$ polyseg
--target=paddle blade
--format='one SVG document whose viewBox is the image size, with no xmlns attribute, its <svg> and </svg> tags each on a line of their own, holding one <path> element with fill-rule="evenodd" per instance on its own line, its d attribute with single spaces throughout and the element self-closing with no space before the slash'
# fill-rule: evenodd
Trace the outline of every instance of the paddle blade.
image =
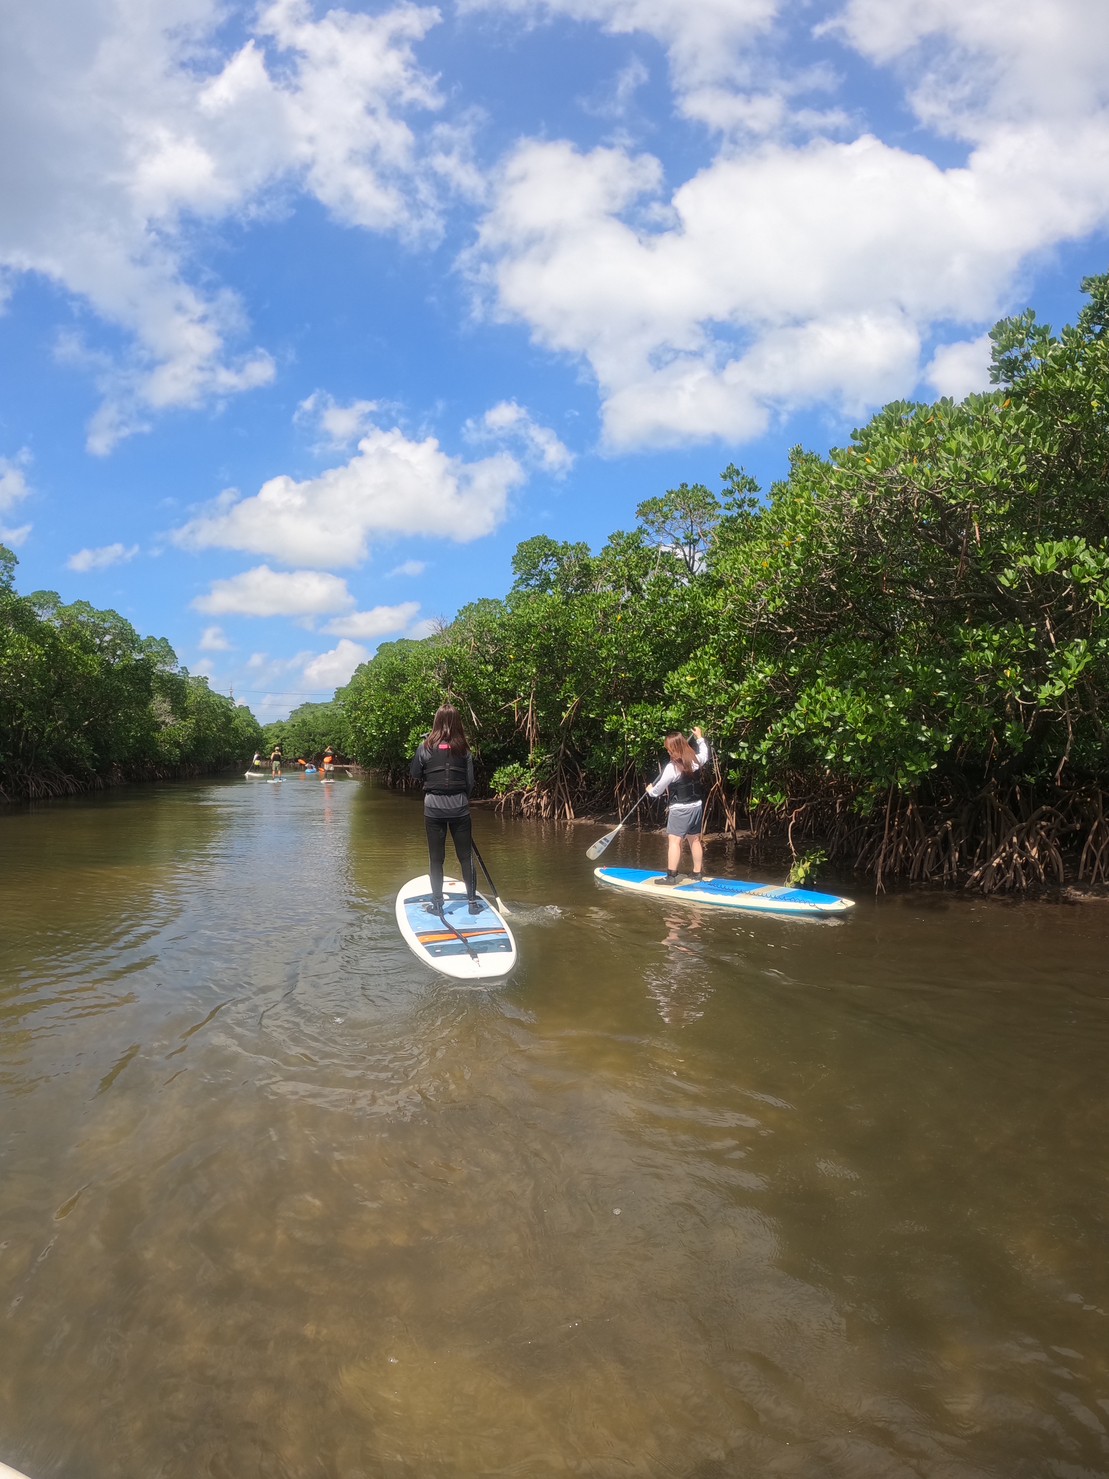
<svg viewBox="0 0 1109 1479">
<path fill-rule="evenodd" d="M 607 848 L 621 829 L 622 823 L 593 844 L 587 851 L 586 856 L 593 861 L 600 856 Z"/>
</svg>

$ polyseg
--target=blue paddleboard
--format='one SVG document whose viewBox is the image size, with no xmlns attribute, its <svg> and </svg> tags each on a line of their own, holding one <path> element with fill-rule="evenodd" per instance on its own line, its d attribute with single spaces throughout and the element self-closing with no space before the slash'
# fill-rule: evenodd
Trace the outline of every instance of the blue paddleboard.
<svg viewBox="0 0 1109 1479">
<path fill-rule="evenodd" d="M 688 903 L 749 912 L 809 917 L 833 917 L 845 914 L 854 907 L 854 901 L 841 897 L 787 886 L 767 885 L 733 879 L 706 877 L 696 883 L 686 874 L 676 886 L 659 882 L 667 875 L 662 871 L 602 866 L 595 869 L 595 875 L 600 881 L 625 890 Z"/>
</svg>

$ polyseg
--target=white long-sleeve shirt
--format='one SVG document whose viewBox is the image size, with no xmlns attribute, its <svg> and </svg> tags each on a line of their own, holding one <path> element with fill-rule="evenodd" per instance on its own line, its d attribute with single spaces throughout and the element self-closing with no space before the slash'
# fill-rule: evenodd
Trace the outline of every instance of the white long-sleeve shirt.
<svg viewBox="0 0 1109 1479">
<path fill-rule="evenodd" d="M 679 778 L 683 773 L 672 761 L 668 761 L 655 783 L 648 785 L 647 790 L 652 796 L 657 798 L 665 793 L 673 782 Z M 697 762 L 694 767 L 694 773 L 707 763 L 709 754 L 707 742 L 701 737 L 694 742 L 694 748 L 697 758 Z"/>
</svg>

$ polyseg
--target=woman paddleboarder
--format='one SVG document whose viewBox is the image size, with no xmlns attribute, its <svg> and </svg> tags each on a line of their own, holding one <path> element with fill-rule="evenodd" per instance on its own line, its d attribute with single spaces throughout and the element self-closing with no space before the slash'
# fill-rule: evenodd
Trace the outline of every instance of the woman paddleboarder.
<svg viewBox="0 0 1109 1479">
<path fill-rule="evenodd" d="M 472 914 L 481 913 L 482 906 L 476 897 L 469 800 L 474 784 L 473 760 L 458 711 L 452 705 L 443 705 L 436 712 L 431 730 L 410 763 L 410 777 L 422 782 L 424 793 L 424 815 L 429 854 L 429 871 L 432 901 L 424 907 L 428 913 L 441 913 L 443 906 L 443 882 L 447 831 L 451 832 Z"/>
<path fill-rule="evenodd" d="M 668 733 L 665 738 L 668 759 L 656 782 L 646 787 L 646 795 L 657 798 L 668 792 L 667 843 L 667 874 L 654 880 L 661 885 L 677 885 L 683 840 L 688 842 L 693 866 L 693 882 L 702 882 L 703 848 L 701 838 L 703 803 L 699 771 L 707 764 L 709 752 L 700 727 L 694 727 L 692 732 L 695 748 L 678 732 Z"/>
</svg>

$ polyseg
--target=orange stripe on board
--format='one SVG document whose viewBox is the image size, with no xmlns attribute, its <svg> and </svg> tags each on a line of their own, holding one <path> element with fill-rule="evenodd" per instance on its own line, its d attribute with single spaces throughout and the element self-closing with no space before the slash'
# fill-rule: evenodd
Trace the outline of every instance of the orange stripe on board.
<svg viewBox="0 0 1109 1479">
<path fill-rule="evenodd" d="M 439 943 L 449 940 L 455 940 L 460 937 L 465 940 L 505 934 L 503 929 L 496 927 L 488 927 L 480 929 L 457 932 L 453 931 L 426 933 L 417 934 L 416 938 L 422 944 Z"/>
</svg>

